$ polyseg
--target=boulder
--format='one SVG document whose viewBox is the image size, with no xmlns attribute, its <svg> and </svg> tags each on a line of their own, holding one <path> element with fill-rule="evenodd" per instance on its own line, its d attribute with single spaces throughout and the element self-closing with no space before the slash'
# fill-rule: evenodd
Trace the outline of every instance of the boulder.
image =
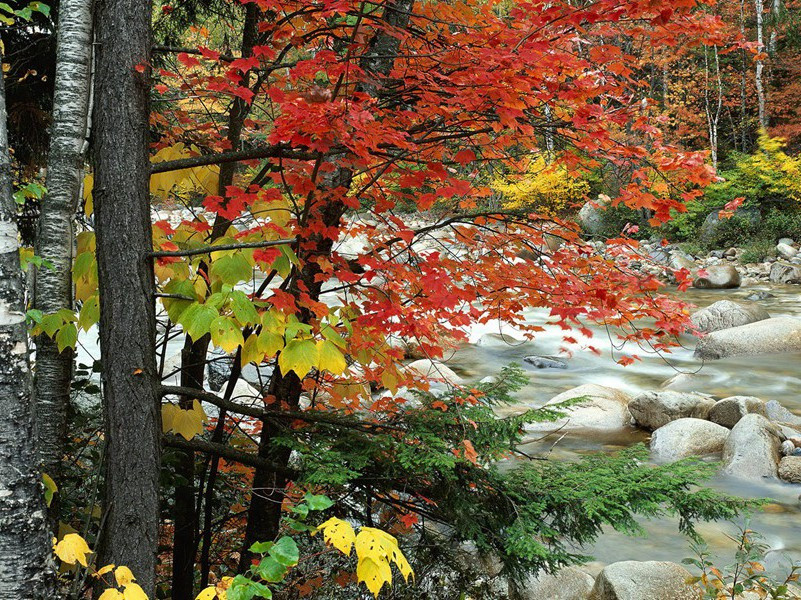
<svg viewBox="0 0 801 600">
<path fill-rule="evenodd" d="M 443 383 L 450 386 L 457 386 L 464 383 L 463 379 L 443 363 L 426 359 L 419 359 L 407 365 L 406 369 L 416 371 L 424 377 L 432 382 L 439 383 Z"/>
<path fill-rule="evenodd" d="M 638 395 L 629 403 L 628 408 L 637 425 L 650 430 L 655 430 L 677 419 L 689 417 L 701 419 L 705 419 L 715 402 L 711 397 L 696 393 L 670 390 L 649 391 Z"/>
<path fill-rule="evenodd" d="M 797 484 L 801 483 L 801 456 L 785 456 L 780 461 L 778 469 L 778 474 L 781 479 L 788 482 Z"/>
<path fill-rule="evenodd" d="M 584 384 L 557 395 L 546 403 L 546 407 L 576 399 L 582 399 L 579 403 L 569 408 L 559 409 L 567 415 L 555 421 L 539 423 L 533 423 L 526 425 L 526 431 L 533 432 L 545 432 L 559 430 L 573 430 L 582 429 L 604 431 L 612 431 L 622 429 L 630 423 L 630 417 L 627 406 L 631 398 L 624 392 L 611 388 L 594 384 Z"/>
<path fill-rule="evenodd" d="M 771 293 L 766 291 L 761 290 L 759 291 L 753 292 L 746 296 L 744 300 L 753 301 L 758 301 L 770 299 L 775 297 L 775 295 Z"/>
<path fill-rule="evenodd" d="M 776 478 L 780 456 L 780 448 L 783 436 L 776 426 L 761 415 L 755 414 L 747 414 L 734 426 L 726 441 L 723 451 L 723 472 L 730 475 L 744 479 L 759 480 L 766 478 Z"/>
<path fill-rule="evenodd" d="M 559 358 L 533 355 L 532 356 L 528 356 L 523 359 L 525 362 L 539 369 L 567 369 L 568 367 L 567 361 Z"/>
<path fill-rule="evenodd" d="M 712 360 L 741 355 L 753 355 L 801 351 L 801 320 L 788 317 L 775 317 L 740 326 L 713 332 L 700 339 L 695 351 L 695 357 L 704 360 Z"/>
<path fill-rule="evenodd" d="M 741 285 L 741 277 L 737 268 L 730 264 L 724 264 L 720 265 L 711 265 L 698 272 L 693 282 L 693 287 L 703 289 L 725 289 L 736 288 Z"/>
<path fill-rule="evenodd" d="M 797 284 L 801 283 L 801 266 L 784 262 L 776 262 L 770 267 L 769 280 L 774 283 L 791 284 Z"/>
<path fill-rule="evenodd" d="M 709 412 L 708 419 L 712 422 L 727 428 L 733 428 L 741 418 L 747 414 L 758 414 L 767 417 L 767 413 L 764 401 L 756 397 L 744 396 L 733 396 L 722 399 L 716 402 Z"/>
<path fill-rule="evenodd" d="M 766 310 L 757 304 L 751 303 L 741 303 L 728 300 L 721 300 L 694 313 L 691 318 L 693 324 L 699 331 L 706 333 L 744 325 L 770 318 L 770 316 Z"/>
<path fill-rule="evenodd" d="M 695 273 L 699 267 L 695 261 L 687 254 L 680 250 L 672 250 L 670 257 L 670 267 L 676 270 L 686 269 L 692 273 Z"/>
<path fill-rule="evenodd" d="M 592 589 L 595 582 L 592 576 L 576 567 L 568 566 L 553 574 L 541 573 L 536 576 L 530 576 L 523 583 L 510 587 L 510 599 L 519 600 L 586 600 Z"/>
<path fill-rule="evenodd" d="M 728 429 L 720 425 L 702 419 L 690 418 L 681 418 L 670 422 L 656 430 L 651 437 L 650 446 L 653 459 L 658 462 L 670 462 L 693 456 L 701 456 L 721 452 L 729 433 Z"/>
<path fill-rule="evenodd" d="M 792 425 L 801 425 L 801 417 L 794 414 L 787 409 L 777 401 L 774 400 L 770 400 L 765 403 L 766 415 L 770 421 L 786 423 Z"/>
<path fill-rule="evenodd" d="M 783 259 L 789 260 L 793 258 L 798 254 L 798 250 L 792 246 L 788 244 L 784 243 L 780 241 L 776 247 L 777 252 Z"/>
<path fill-rule="evenodd" d="M 476 345 L 483 347 L 506 347 L 519 345 L 525 341 L 508 334 L 494 333 L 485 333 L 480 337 L 476 343 Z"/>
<path fill-rule="evenodd" d="M 584 231 L 590 234 L 597 235 L 602 233 L 605 225 L 604 214 L 605 209 L 603 205 L 604 201 L 601 197 L 596 201 L 587 201 L 580 210 L 578 216 L 579 223 Z"/>
<path fill-rule="evenodd" d="M 621 561 L 605 567 L 598 576 L 588 600 L 697 600 L 699 593 L 694 587 L 685 582 L 692 576 L 684 567 L 671 562 L 641 561 Z"/>
</svg>

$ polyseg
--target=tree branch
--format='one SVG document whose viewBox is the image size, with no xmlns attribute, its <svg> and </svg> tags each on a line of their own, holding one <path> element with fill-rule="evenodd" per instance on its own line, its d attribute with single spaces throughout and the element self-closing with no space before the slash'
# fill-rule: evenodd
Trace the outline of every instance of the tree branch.
<svg viewBox="0 0 801 600">
<path fill-rule="evenodd" d="M 263 468 L 277 473 L 281 473 L 291 478 L 297 477 L 297 471 L 273 463 L 256 455 L 241 451 L 222 444 L 210 442 L 197 438 L 189 440 L 173 435 L 165 434 L 162 439 L 165 446 L 184 450 L 188 450 L 218 456 L 227 460 L 250 466 Z"/>
<path fill-rule="evenodd" d="M 199 255 L 222 251 L 270 247 L 284 245 L 290 245 L 297 242 L 297 238 L 288 238 L 276 240 L 257 242 L 211 246 L 206 246 L 199 248 L 189 250 L 167 251 L 155 251 L 148 254 L 151 258 L 174 257 L 182 257 Z"/>
<path fill-rule="evenodd" d="M 285 145 L 276 145 L 226 152 L 207 154 L 168 161 L 164 161 L 151 164 L 151 174 L 155 174 L 189 168 L 249 160 L 269 158 L 278 158 L 304 160 L 313 160 L 317 155 L 309 152 L 293 149 Z"/>
</svg>

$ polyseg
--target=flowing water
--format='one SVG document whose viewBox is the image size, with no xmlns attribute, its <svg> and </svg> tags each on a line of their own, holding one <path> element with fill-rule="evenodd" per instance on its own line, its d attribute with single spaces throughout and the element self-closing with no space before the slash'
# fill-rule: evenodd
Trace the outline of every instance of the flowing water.
<svg viewBox="0 0 801 600">
<path fill-rule="evenodd" d="M 681 339 L 683 346 L 666 355 L 638 352 L 643 360 L 625 368 L 614 362 L 607 331 L 596 326 L 593 341 L 570 332 L 579 342 L 568 359 L 568 369 L 527 369 L 531 382 L 518 394 L 519 404 L 506 410 L 517 412 L 524 407 L 539 407 L 560 392 L 582 384 L 592 383 L 623 390 L 631 394 L 657 389 L 666 381 L 678 375 L 681 381 L 675 389 L 707 393 L 719 398 L 736 395 L 749 395 L 779 402 L 796 414 L 801 415 L 801 354 L 790 354 L 738 357 L 704 363 L 693 358 L 695 339 L 691 336 Z M 715 488 L 745 497 L 766 497 L 776 500 L 750 521 L 750 527 L 762 533 L 773 550 L 766 561 L 769 568 L 778 569 L 789 558 L 801 561 L 801 486 L 776 482 L 754 483 L 720 476 L 710 483 Z M 534 354 L 550 356 L 559 355 L 565 333 L 556 327 L 549 327 L 532 342 L 520 342 L 512 329 L 499 330 L 497 323 L 471 331 L 471 342 L 447 357 L 447 363 L 462 376 L 473 380 L 494 374 L 511 362 L 523 364 L 523 357 Z M 632 538 L 612 531 L 605 533 L 593 547 L 583 550 L 597 558 L 596 566 L 621 560 L 679 560 L 692 555 L 688 539 L 678 532 L 676 519 L 644 520 L 645 537 Z M 648 440 L 649 433 L 632 428 L 619 433 L 603 435 L 569 434 L 563 438 L 558 433 L 543 439 L 540 433 L 523 447 L 528 454 L 548 455 L 553 459 L 570 460 L 583 453 L 602 451 L 609 452 Z M 772 287 L 737 290 L 691 290 L 681 295 L 685 300 L 702 307 L 723 299 L 739 300 L 759 289 L 772 293 L 775 297 L 759 301 L 773 316 L 801 316 L 801 298 L 796 286 Z M 705 523 L 699 528 L 714 556 L 724 562 L 732 557 L 735 544 L 726 536 L 735 533 L 742 523 Z M 545 323 L 547 315 L 544 311 L 532 311 L 526 318 L 533 323 Z M 604 350 L 600 357 L 582 347 L 582 340 Z"/>
</svg>

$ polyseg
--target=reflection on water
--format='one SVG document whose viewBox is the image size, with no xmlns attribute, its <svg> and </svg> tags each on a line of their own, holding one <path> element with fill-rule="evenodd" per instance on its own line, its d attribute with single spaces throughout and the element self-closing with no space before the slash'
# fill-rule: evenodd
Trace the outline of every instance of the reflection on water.
<svg viewBox="0 0 801 600">
<path fill-rule="evenodd" d="M 537 407 L 564 390 L 583 384 L 592 383 L 624 390 L 632 394 L 659 388 L 664 382 L 684 372 L 677 389 L 707 393 L 719 398 L 735 395 L 752 395 L 766 400 L 776 400 L 795 413 L 801 415 L 801 354 L 736 357 L 704 364 L 693 358 L 694 340 L 690 335 L 682 340 L 684 347 L 662 356 L 638 352 L 643 361 L 624 368 L 613 361 L 606 331 L 602 328 L 592 328 L 595 334 L 591 343 L 605 351 L 600 357 L 578 345 L 573 347 L 568 370 L 527 368 L 531 381 L 519 394 L 520 405 L 506 409 L 517 413 L 524 406 Z M 768 567 L 777 568 L 788 556 L 801 561 L 801 485 L 745 482 L 730 478 L 718 478 L 710 484 L 716 488 L 745 497 L 768 497 L 776 500 L 767 510 L 754 516 L 749 525 L 763 534 L 772 548 L 782 551 L 769 554 Z M 515 332 L 491 324 L 471 331 L 471 344 L 463 346 L 448 359 L 448 364 L 463 376 L 476 380 L 491 375 L 510 362 L 523 364 L 523 357 L 530 355 L 559 355 L 564 331 L 551 327 L 531 342 L 515 342 Z M 611 531 L 586 551 L 603 563 L 625 560 L 671 560 L 677 562 L 691 554 L 688 540 L 678 533 L 675 519 L 660 519 L 642 523 L 648 534 L 643 538 L 631 538 Z M 549 454 L 550 458 L 568 460 L 585 452 L 614 451 L 638 442 L 647 442 L 649 435 L 633 428 L 612 435 L 557 435 L 527 443 L 524 450 L 529 454 Z M 701 307 L 722 299 L 741 300 L 756 290 L 770 291 L 775 297 L 759 301 L 773 316 L 801 316 L 801 303 L 797 285 L 733 290 L 691 290 L 683 294 L 683 298 Z M 710 523 L 699 527 L 714 554 L 731 563 L 735 544 L 726 536 L 737 532 L 737 526 L 726 523 Z M 531 322 L 544 323 L 548 314 L 544 311 L 532 311 L 528 317 Z M 571 336 L 581 339 L 576 331 Z"/>
</svg>

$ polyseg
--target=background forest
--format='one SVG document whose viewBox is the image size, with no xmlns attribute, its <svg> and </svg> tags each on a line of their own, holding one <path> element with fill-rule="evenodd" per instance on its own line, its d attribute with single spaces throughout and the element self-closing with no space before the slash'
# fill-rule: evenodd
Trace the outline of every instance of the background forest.
<svg viewBox="0 0 801 600">
<path fill-rule="evenodd" d="M 703 545 L 704 522 L 740 521 L 767 506 L 790 512 L 801 479 L 799 416 L 758 399 L 719 402 L 700 389 L 632 394 L 576 375 L 569 391 L 540 401 L 585 356 L 600 356 L 609 380 L 656 357 L 696 383 L 696 365 L 682 364 L 684 344 L 705 332 L 694 355 L 702 362 L 739 355 L 801 352 L 799 321 L 741 305 L 692 314 L 690 302 L 708 304 L 722 296 L 686 297 L 687 288 L 725 290 L 771 283 L 783 302 L 801 281 L 801 6 L 792 0 L 188 0 L 141 2 L 127 0 L 12 1 L 0 4 L 4 83 L 0 103 L 0 598 L 247 600 L 252 598 L 543 599 L 799 598 L 794 564 L 779 572 L 768 565 L 771 548 L 747 527 L 734 538 L 735 566 L 726 570 Z M 594 546 L 618 532 L 640 535 L 647 520 L 667 520 L 697 556 L 684 567 L 664 561 L 618 576 L 638 583 L 625 593 L 616 585 L 614 564 L 591 571 Z M 691 419 L 707 426 L 680 450 L 662 429 Z M 772 332 L 720 342 L 715 331 L 759 321 Z M 717 484 L 722 472 L 778 487 L 743 490 Z M 573 432 L 608 432 L 573 451 Z"/>
</svg>

